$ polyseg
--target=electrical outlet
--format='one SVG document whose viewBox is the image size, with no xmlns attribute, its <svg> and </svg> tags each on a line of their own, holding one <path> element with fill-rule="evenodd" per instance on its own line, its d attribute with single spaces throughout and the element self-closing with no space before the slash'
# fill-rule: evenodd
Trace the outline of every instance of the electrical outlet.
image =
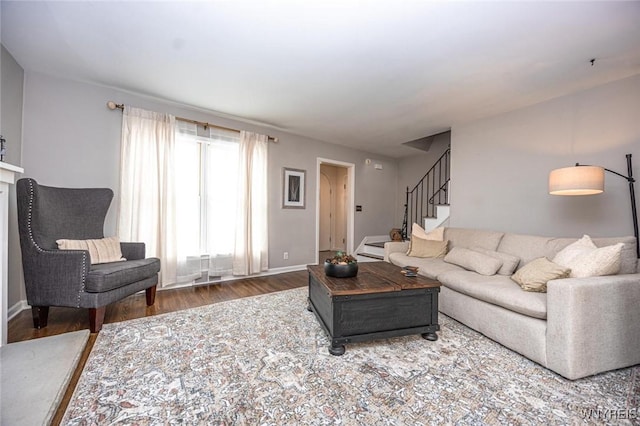
<svg viewBox="0 0 640 426">
<path fill-rule="evenodd" d="M 288 260 L 289 258 L 289 254 L 288 252 L 284 252 L 283 254 L 283 258 L 284 260 Z"/>
</svg>

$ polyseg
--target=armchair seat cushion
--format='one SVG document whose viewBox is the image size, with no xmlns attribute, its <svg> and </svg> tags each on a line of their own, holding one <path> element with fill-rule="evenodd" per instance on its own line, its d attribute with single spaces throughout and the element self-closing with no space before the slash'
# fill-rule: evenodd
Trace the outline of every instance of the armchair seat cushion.
<svg viewBox="0 0 640 426">
<path fill-rule="evenodd" d="M 160 268 L 160 261 L 156 258 L 146 258 L 148 259 L 133 260 L 98 264 L 92 265 L 86 280 L 85 291 L 95 293 L 110 291 L 153 276 L 159 272 Z"/>
</svg>

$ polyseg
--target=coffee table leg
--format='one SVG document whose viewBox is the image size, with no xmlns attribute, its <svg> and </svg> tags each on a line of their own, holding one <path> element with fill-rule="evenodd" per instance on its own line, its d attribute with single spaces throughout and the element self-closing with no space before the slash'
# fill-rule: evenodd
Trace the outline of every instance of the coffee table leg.
<svg viewBox="0 0 640 426">
<path fill-rule="evenodd" d="M 423 333 L 421 336 L 425 339 L 430 341 L 434 341 L 438 340 L 438 335 L 434 332 L 430 332 L 432 333 Z"/>
<path fill-rule="evenodd" d="M 330 354 L 336 356 L 340 356 L 344 354 L 345 352 L 345 346 L 343 345 L 339 345 L 333 346 L 335 345 L 330 345 L 328 350 Z"/>
</svg>

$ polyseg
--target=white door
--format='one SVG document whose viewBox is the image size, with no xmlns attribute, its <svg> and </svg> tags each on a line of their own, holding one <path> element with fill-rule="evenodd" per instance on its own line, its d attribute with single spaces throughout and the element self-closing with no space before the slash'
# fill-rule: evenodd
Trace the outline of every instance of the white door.
<svg viewBox="0 0 640 426">
<path fill-rule="evenodd" d="M 325 174 L 321 173 L 320 176 L 320 206 L 319 229 L 319 250 L 322 251 L 331 250 L 331 187 L 329 179 Z"/>
<path fill-rule="evenodd" d="M 347 168 L 338 168 L 338 176 L 342 174 L 342 178 L 336 189 L 336 203 L 337 205 L 335 209 L 334 219 L 335 235 L 333 243 L 333 247 L 339 250 L 346 250 L 347 228 L 347 187 L 348 183 Z"/>
</svg>

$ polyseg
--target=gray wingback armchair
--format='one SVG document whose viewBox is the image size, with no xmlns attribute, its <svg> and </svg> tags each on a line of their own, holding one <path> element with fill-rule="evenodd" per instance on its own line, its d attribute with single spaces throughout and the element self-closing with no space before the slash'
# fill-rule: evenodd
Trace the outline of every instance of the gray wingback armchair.
<svg viewBox="0 0 640 426">
<path fill-rule="evenodd" d="M 142 290 L 146 290 L 146 302 L 149 307 L 154 304 L 160 261 L 156 258 L 145 258 L 145 243 L 121 243 L 121 251 L 126 261 L 92 264 L 87 250 L 58 250 L 56 240 L 61 239 L 83 240 L 104 238 L 103 228 L 107 211 L 113 197 L 113 190 L 106 188 L 76 189 L 41 186 L 33 178 L 18 179 L 16 186 L 19 230 L 25 283 L 28 304 L 32 307 L 34 328 L 46 327 L 49 306 L 89 308 L 90 332 L 99 332 L 102 326 L 107 305 Z"/>
</svg>

